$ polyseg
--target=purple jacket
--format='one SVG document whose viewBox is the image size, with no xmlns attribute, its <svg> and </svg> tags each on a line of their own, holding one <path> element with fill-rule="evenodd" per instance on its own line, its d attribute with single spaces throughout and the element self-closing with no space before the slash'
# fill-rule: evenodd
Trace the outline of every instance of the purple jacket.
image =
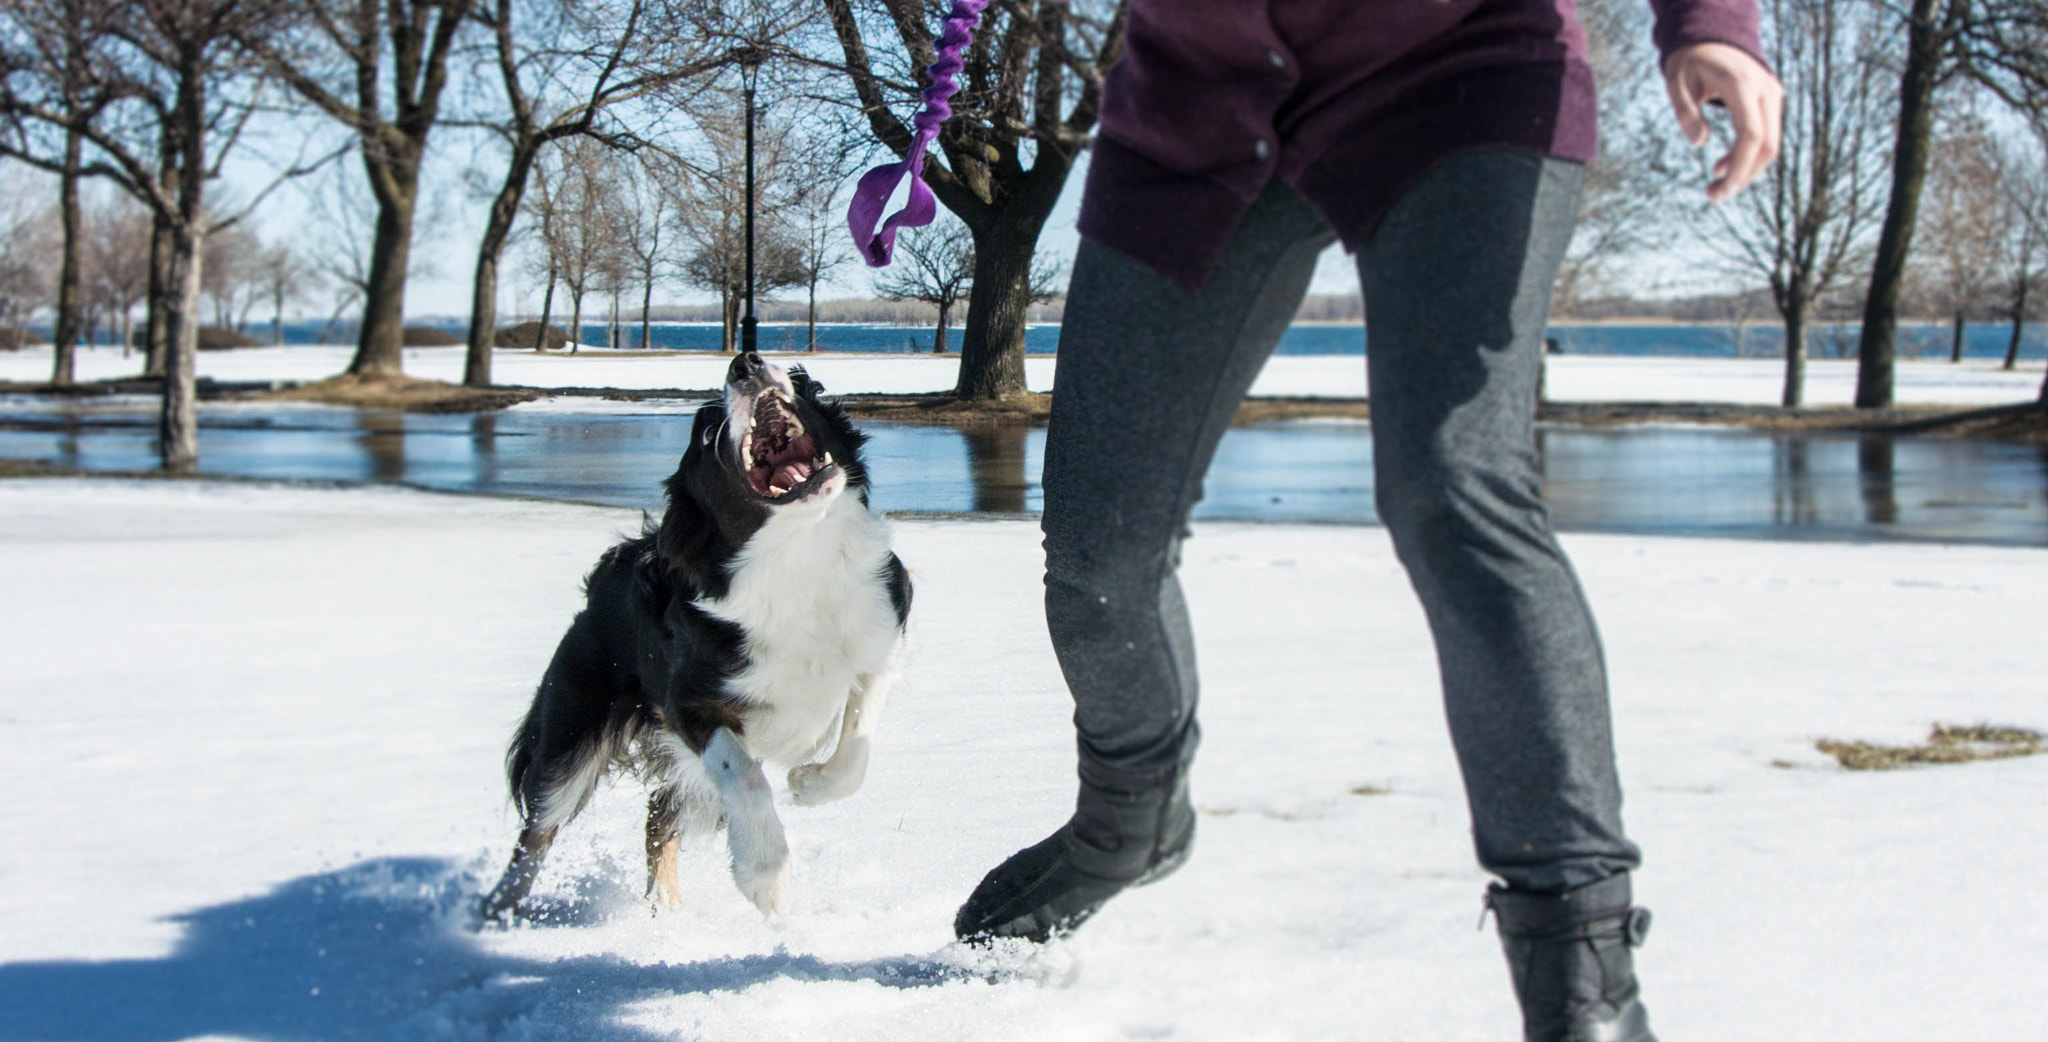
<svg viewBox="0 0 2048 1042">
<path fill-rule="evenodd" d="M 1247 208 L 1275 173 L 1294 186 L 1323 213 L 1349 249 L 1361 245 L 1402 192 L 1436 162 L 1474 148 L 1510 148 L 1586 163 L 1596 155 L 1596 94 L 1574 0 L 1131 0 L 1124 58 L 1108 72 L 1079 225 L 1082 235 L 1140 260 L 1192 290 L 1199 290 Z M 1722 42 L 1759 54 L 1756 0 L 1653 0 L 1659 53 L 1694 43 Z"/>
</svg>

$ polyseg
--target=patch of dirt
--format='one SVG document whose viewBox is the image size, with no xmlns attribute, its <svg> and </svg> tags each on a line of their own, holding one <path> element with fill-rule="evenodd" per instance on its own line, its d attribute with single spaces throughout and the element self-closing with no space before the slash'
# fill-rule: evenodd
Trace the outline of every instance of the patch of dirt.
<svg viewBox="0 0 2048 1042">
<path fill-rule="evenodd" d="M 408 326 L 401 329 L 402 345 L 409 347 L 440 347 L 466 345 L 466 334 L 459 336 L 439 328 L 423 326 Z"/>
<path fill-rule="evenodd" d="M 1845 407 L 1809 407 L 1788 409 L 1774 406 L 1671 402 L 1615 403 L 1545 402 L 1539 409 L 1540 421 L 1586 426 L 1617 426 L 1653 423 L 1693 423 L 1772 431 L 1823 431 L 1880 433 L 1896 435 L 1919 434 L 2048 444 L 2048 410 L 2032 402 L 1996 407 L 1913 406 L 1868 410 Z"/>
<path fill-rule="evenodd" d="M 198 349 L 204 351 L 217 351 L 266 346 L 263 342 L 233 330 L 214 327 L 201 327 L 198 331 Z"/>
<path fill-rule="evenodd" d="M 988 400 L 960 400 L 949 393 L 914 395 L 852 394 L 835 396 L 851 416 L 860 419 L 872 419 L 951 426 L 1006 425 L 1022 422 L 1035 426 L 1043 425 L 1049 415 L 1051 394 L 1035 393 Z"/>
<path fill-rule="evenodd" d="M 1735 404 L 1671 402 L 1612 403 L 1546 402 L 1538 409 L 1540 422 L 1600 428 L 1663 423 L 1686 423 L 1771 431 L 1864 432 L 1900 435 L 1913 434 L 2048 444 L 2048 410 L 2029 403 L 1991 408 L 1913 406 L 1879 410 L 1860 410 L 1848 407 L 1786 408 Z M 855 394 L 837 396 L 855 418 L 962 426 L 1024 422 L 1043 426 L 1050 412 L 1050 394 L 1032 394 L 988 401 L 958 400 L 948 393 L 895 395 Z M 1369 400 L 1336 398 L 1255 397 L 1245 399 L 1232 423 L 1236 426 L 1306 420 L 1370 420 Z"/>
<path fill-rule="evenodd" d="M 494 346 L 532 350 L 542 338 L 540 323 L 532 321 L 508 327 L 501 327 L 494 333 Z M 568 346 L 569 336 L 558 327 L 550 325 L 547 329 L 545 340 L 548 349 L 558 349 Z"/>
<path fill-rule="evenodd" d="M 0 479 L 12 478 L 53 476 L 56 472 L 45 461 L 0 458 Z"/>
<path fill-rule="evenodd" d="M 368 408 L 382 408 L 421 413 L 489 412 L 544 397 L 543 392 L 527 388 L 476 388 L 408 377 L 370 377 L 344 373 L 332 378 L 258 396 L 258 400 L 281 401 L 303 401 Z"/>
<path fill-rule="evenodd" d="M 1886 746 L 1858 741 L 1848 742 L 1825 738 L 1815 743 L 1818 750 L 1836 758 L 1844 768 L 1852 771 L 1891 770 L 1925 764 L 1949 764 L 2014 758 L 2045 753 L 2043 733 L 2021 728 L 1984 725 L 1950 725 L 1936 723 L 1925 744 L 1908 746 Z"/>
</svg>

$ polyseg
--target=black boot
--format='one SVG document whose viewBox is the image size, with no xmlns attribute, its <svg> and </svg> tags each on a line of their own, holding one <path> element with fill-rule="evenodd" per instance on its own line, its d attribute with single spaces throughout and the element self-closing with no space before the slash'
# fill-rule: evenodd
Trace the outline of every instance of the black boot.
<svg viewBox="0 0 2048 1042">
<path fill-rule="evenodd" d="M 1641 944 L 1651 923 L 1648 910 L 1632 907 L 1629 876 L 1621 875 L 1560 894 L 1537 894 L 1493 886 L 1486 902 L 1495 915 L 1524 1020 L 1526 1042 L 1654 1042 L 1633 971 L 1631 950 Z"/>
<path fill-rule="evenodd" d="M 956 915 L 955 934 L 966 941 L 985 941 L 994 937 L 1022 937 L 1038 943 L 1073 930 L 1123 888 L 1151 883 L 1177 869 L 1191 851 L 1195 815 L 1188 797 L 1185 767 L 1147 773 L 1123 771 L 1095 764 L 1084 755 L 1079 769 L 1081 782 L 1075 815 L 1049 838 L 1015 854 L 988 874 Z"/>
</svg>

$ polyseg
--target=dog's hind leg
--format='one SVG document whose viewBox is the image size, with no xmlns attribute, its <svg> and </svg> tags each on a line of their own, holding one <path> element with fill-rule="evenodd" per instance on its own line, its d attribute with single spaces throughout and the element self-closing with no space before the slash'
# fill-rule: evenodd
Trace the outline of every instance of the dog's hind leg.
<svg viewBox="0 0 2048 1042">
<path fill-rule="evenodd" d="M 851 690 L 842 716 L 840 736 L 833 754 L 823 763 L 799 765 L 789 772 L 787 779 L 794 801 L 799 805 L 812 806 L 843 799 L 856 793 L 863 783 L 870 756 L 871 737 L 877 727 L 894 676 L 893 672 L 862 675 Z"/>
<path fill-rule="evenodd" d="M 514 915 L 518 904 L 530 891 L 543 861 L 556 836 L 558 829 L 540 829 L 529 825 L 520 832 L 511 860 L 496 886 L 484 897 L 479 907 L 479 914 L 484 921 L 504 923 Z"/>
<path fill-rule="evenodd" d="M 683 903 L 676 872 L 679 841 L 677 822 L 681 793 L 672 787 L 664 787 L 649 795 L 646 828 L 646 850 L 648 874 L 646 896 L 655 909 L 679 907 Z"/>
<path fill-rule="evenodd" d="M 599 678 L 575 667 L 580 663 L 578 637 L 584 617 L 580 616 L 557 651 L 534 702 L 507 755 L 508 778 L 524 823 L 507 871 L 478 907 L 484 920 L 503 921 L 515 913 L 519 902 L 525 898 L 559 829 L 580 811 L 613 759 L 614 751 L 607 736 L 608 691 Z"/>
<path fill-rule="evenodd" d="M 664 784 L 649 796 L 646 832 L 646 849 L 648 873 L 646 897 L 656 910 L 678 907 L 683 904 L 677 873 L 677 860 L 682 843 L 695 837 L 714 833 L 721 821 L 715 794 L 705 790 L 701 777 L 695 785 L 686 782 Z"/>
<path fill-rule="evenodd" d="M 790 874 L 789 852 L 784 831 L 773 806 L 772 793 L 760 763 L 745 751 L 737 737 L 729 728 L 718 728 L 701 755 L 703 765 L 717 793 L 729 825 L 728 839 L 734 879 L 742 893 L 766 915 L 785 911 Z"/>
</svg>

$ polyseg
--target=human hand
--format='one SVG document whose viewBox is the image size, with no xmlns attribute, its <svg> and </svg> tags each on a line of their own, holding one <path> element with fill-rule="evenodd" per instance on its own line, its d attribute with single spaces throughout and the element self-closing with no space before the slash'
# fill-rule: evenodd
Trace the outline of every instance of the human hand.
<svg viewBox="0 0 2048 1042">
<path fill-rule="evenodd" d="M 1712 168 L 1714 178 L 1707 187 L 1708 200 L 1718 203 L 1740 192 L 1778 156 L 1781 139 L 1783 89 L 1776 77 L 1752 56 L 1738 48 L 1722 43 L 1701 43 L 1675 49 L 1662 64 L 1667 90 L 1682 132 L 1695 148 L 1706 145 L 1710 130 L 1701 105 L 1717 102 L 1727 109 L 1735 137 L 1730 150 Z"/>
</svg>

